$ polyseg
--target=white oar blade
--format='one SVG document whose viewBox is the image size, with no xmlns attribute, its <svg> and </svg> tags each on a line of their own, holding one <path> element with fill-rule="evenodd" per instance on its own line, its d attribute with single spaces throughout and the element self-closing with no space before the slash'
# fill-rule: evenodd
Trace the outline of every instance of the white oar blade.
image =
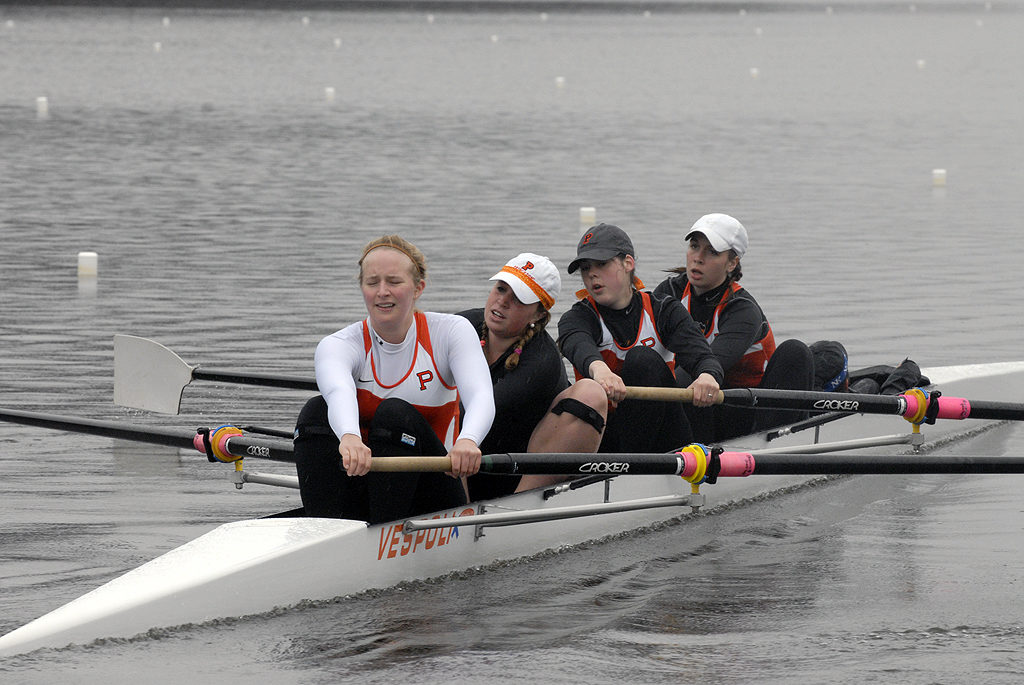
<svg viewBox="0 0 1024 685">
<path fill-rule="evenodd" d="M 167 347 L 146 338 L 118 334 L 114 336 L 114 403 L 122 406 L 169 414 L 178 414 L 180 407 L 180 402 L 183 390 L 191 381 L 193 368 Z"/>
</svg>

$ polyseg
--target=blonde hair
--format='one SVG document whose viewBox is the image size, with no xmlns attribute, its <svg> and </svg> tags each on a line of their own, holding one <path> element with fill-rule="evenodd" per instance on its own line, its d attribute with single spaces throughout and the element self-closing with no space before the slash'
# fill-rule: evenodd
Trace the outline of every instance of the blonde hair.
<svg viewBox="0 0 1024 685">
<path fill-rule="evenodd" d="M 398 235 L 385 235 L 370 241 L 364 247 L 358 263 L 359 267 L 359 283 L 363 281 L 363 262 L 368 254 L 373 250 L 382 247 L 388 247 L 399 251 L 406 255 L 411 260 L 413 265 L 411 274 L 417 283 L 425 281 L 427 273 L 426 259 L 422 252 L 412 243 Z"/>
</svg>

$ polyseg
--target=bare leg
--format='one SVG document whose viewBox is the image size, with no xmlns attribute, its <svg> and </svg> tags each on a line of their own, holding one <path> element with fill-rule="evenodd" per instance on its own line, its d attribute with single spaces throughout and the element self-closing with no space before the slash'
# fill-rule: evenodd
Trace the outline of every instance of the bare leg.
<svg viewBox="0 0 1024 685">
<path fill-rule="evenodd" d="M 527 450 L 532 453 L 595 453 L 599 447 L 604 429 L 599 430 L 591 423 L 580 418 L 569 410 L 558 413 L 549 411 L 533 431 Z M 599 414 L 602 423 L 607 417 L 607 396 L 603 388 L 591 379 L 581 379 L 561 393 L 553 400 L 552 409 L 565 399 L 577 400 Z M 516 492 L 541 487 L 566 480 L 564 475 L 523 475 Z"/>
</svg>

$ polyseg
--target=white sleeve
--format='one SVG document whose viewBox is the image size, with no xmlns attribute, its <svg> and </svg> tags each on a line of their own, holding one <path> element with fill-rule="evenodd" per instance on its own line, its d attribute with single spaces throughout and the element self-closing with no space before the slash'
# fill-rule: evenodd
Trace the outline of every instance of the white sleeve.
<svg viewBox="0 0 1024 685">
<path fill-rule="evenodd" d="M 329 420 L 331 427 L 339 439 L 348 432 L 360 436 L 359 414 L 356 393 L 355 379 L 365 359 L 365 352 L 363 348 L 361 322 L 349 326 L 321 340 L 316 349 L 315 356 L 315 374 L 319 389 L 327 403 Z"/>
<path fill-rule="evenodd" d="M 495 415 L 493 392 L 489 369 L 481 347 L 478 335 L 468 320 L 460 316 L 452 315 L 452 324 L 448 338 L 447 359 L 465 411 L 464 421 L 458 437 L 472 439 L 478 446 L 489 431 Z"/>
</svg>

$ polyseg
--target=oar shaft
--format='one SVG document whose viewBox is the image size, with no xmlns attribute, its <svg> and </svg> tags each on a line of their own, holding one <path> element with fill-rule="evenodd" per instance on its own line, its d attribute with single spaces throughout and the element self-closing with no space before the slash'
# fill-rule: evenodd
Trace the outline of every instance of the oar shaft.
<svg viewBox="0 0 1024 685">
<path fill-rule="evenodd" d="M 192 379 L 240 384 L 297 389 L 302 390 L 319 391 L 315 379 L 300 376 L 240 371 L 226 369 L 208 368 L 197 367 L 192 370 Z"/>
<path fill-rule="evenodd" d="M 753 475 L 821 475 L 844 474 L 1015 474 L 1024 473 L 1024 458 L 1013 456 L 931 456 L 897 455 L 872 456 L 834 455 L 816 460 L 802 454 L 772 454 L 754 457 Z"/>
<path fill-rule="evenodd" d="M 1024 420 L 1024 404 L 1016 403 L 989 401 L 963 401 L 968 402 L 969 418 L 973 418 L 995 420 Z"/>
<path fill-rule="evenodd" d="M 96 435 L 106 437 L 188 449 L 197 449 L 201 452 L 206 453 L 194 430 L 135 425 L 124 422 L 114 422 L 10 409 L 0 409 L 0 420 L 31 426 Z M 225 439 L 223 446 L 227 452 L 236 457 L 255 457 L 277 461 L 294 462 L 293 448 L 291 441 L 254 438 L 240 435 L 233 435 Z"/>
<path fill-rule="evenodd" d="M 908 474 L 947 474 L 956 473 L 1001 474 L 1024 473 L 1024 458 L 1012 456 L 833 455 L 796 454 L 771 454 L 757 455 L 741 452 L 725 452 L 720 455 L 719 477 L 740 477 L 754 475 Z M 692 475 L 695 471 L 693 455 L 672 453 L 628 454 L 523 453 L 485 455 L 482 459 L 481 473 L 522 475 L 531 474 L 560 475 L 600 474 L 605 475 Z M 394 472 L 417 471 L 450 471 L 451 463 L 449 457 L 374 457 L 370 470 Z"/>
<path fill-rule="evenodd" d="M 718 391 L 714 403 L 742 407 L 784 409 L 799 411 L 835 411 L 892 414 L 900 414 L 906 410 L 907 402 L 900 396 L 839 393 L 750 388 L 735 388 Z M 653 387 L 632 386 L 626 389 L 626 399 L 692 402 L 693 392 L 687 388 Z"/>
<path fill-rule="evenodd" d="M 930 407 L 937 419 L 951 419 L 1024 420 L 1024 403 L 975 401 L 949 396 L 932 397 L 925 402 L 924 397 L 913 392 L 900 395 L 884 395 L 750 388 L 732 388 L 718 392 L 715 403 L 741 407 L 820 412 L 834 412 L 900 415 L 913 421 L 918 414 L 924 417 L 926 408 L 921 404 L 934 402 L 936 406 Z M 630 399 L 693 402 L 691 389 L 664 387 L 627 387 L 626 397 Z"/>
<path fill-rule="evenodd" d="M 183 448 L 192 448 L 195 431 L 186 431 L 156 427 L 145 427 L 119 422 L 111 422 L 74 417 L 40 413 L 9 409 L 1 409 L 0 419 L 8 422 L 66 431 L 76 432 Z"/>
<path fill-rule="evenodd" d="M 254 438 L 246 436 L 229 437 L 226 442 L 228 452 L 234 456 L 246 458 L 251 457 L 290 463 L 295 463 L 293 444 L 289 441 Z"/>
</svg>

